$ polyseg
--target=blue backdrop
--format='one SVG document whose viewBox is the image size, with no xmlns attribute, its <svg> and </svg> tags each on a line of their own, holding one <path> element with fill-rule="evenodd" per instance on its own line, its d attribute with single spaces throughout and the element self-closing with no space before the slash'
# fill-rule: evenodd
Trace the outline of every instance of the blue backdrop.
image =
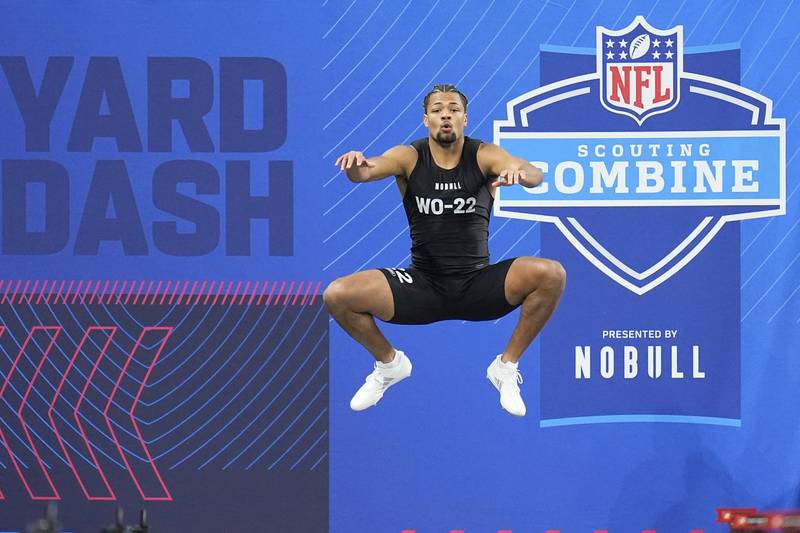
<svg viewBox="0 0 800 533">
<path fill-rule="evenodd" d="M 725 531 L 714 523 L 716 506 L 783 508 L 800 506 L 796 348 L 800 334 L 800 243 L 797 198 L 800 38 L 795 28 L 800 3 L 788 0 L 415 1 L 321 0 L 312 3 L 242 2 L 8 2 L 0 7 L 0 153 L 2 157 L 2 268 L 0 272 L 0 426 L 7 444 L 0 449 L 0 530 L 19 531 L 57 491 L 67 531 L 98 531 L 118 503 L 131 512 L 146 506 L 157 530 L 358 532 L 633 531 Z M 553 189 L 558 162 L 581 159 L 574 146 L 632 138 L 697 138 L 689 161 L 740 158 L 759 161 L 760 205 L 706 193 L 703 205 L 674 205 L 677 195 L 663 193 L 661 205 L 513 205 L 558 198 L 504 189 L 490 228 L 492 262 L 527 254 L 558 259 L 569 272 L 566 292 L 553 320 L 520 361 L 528 416 L 516 420 L 502 411 L 484 370 L 512 332 L 517 313 L 487 324 L 453 321 L 421 327 L 385 326 L 386 335 L 415 362 L 414 377 L 391 391 L 377 408 L 354 414 L 347 401 L 371 368 L 371 357 L 328 318 L 319 298 L 326 282 L 360 269 L 408 265 L 410 240 L 394 179 L 355 186 L 332 163 L 351 148 L 373 155 L 423 136 L 421 101 L 433 83 L 456 83 L 469 98 L 467 134 L 550 165 L 545 178 Z M 640 123 L 603 105 L 598 26 L 616 35 L 639 17 L 659 32 L 682 26 L 682 74 L 671 88 L 681 95 L 675 106 Z M 676 341 L 610 339 L 602 334 L 618 330 L 678 331 Z M 647 346 L 663 346 L 663 379 L 647 377 Z M 639 376 L 624 377 L 624 345 L 639 350 Z M 607 345 L 616 353 L 614 376 L 601 376 L 600 351 Z M 737 146 L 730 131 L 772 139 Z M 591 353 L 591 377 L 576 377 L 587 346 Z M 684 379 L 673 378 L 672 344 Z M 584 91 L 558 101 L 542 100 L 571 90 Z M 702 141 L 712 144 L 710 157 L 697 152 Z M 699 346 L 699 368 L 694 373 L 692 347 Z M 649 275 L 639 275 L 678 249 Z"/>
</svg>

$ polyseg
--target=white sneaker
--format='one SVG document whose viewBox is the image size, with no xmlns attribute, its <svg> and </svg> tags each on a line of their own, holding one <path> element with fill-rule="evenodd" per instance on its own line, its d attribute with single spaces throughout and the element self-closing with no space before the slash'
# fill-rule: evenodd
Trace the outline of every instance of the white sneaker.
<svg viewBox="0 0 800 533">
<path fill-rule="evenodd" d="M 412 369 L 412 365 L 408 357 L 401 350 L 396 350 L 395 357 L 391 363 L 387 363 L 376 362 L 374 370 L 371 374 L 367 376 L 365 382 L 354 395 L 350 402 L 350 407 L 356 411 L 361 411 L 377 404 L 389 387 L 410 376 Z"/>
<path fill-rule="evenodd" d="M 520 395 L 520 390 L 519 386 L 523 381 L 517 363 L 507 362 L 508 363 L 501 362 L 502 353 L 496 357 L 487 369 L 487 377 L 490 381 L 500 393 L 500 402 L 503 409 L 515 416 L 524 416 L 526 413 L 526 407 Z"/>
</svg>

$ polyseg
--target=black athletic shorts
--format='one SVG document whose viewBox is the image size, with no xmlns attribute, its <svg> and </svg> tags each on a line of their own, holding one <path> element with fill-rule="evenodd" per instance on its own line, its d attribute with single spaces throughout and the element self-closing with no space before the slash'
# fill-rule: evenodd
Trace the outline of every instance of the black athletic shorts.
<svg viewBox="0 0 800 533">
<path fill-rule="evenodd" d="M 395 314 L 388 322 L 398 324 L 427 324 L 439 321 L 456 319 L 474 321 L 494 320 L 507 314 L 519 306 L 512 305 L 506 300 L 504 286 L 507 273 L 514 259 L 512 258 L 468 274 L 460 275 L 433 275 L 413 267 L 401 268 L 381 268 L 390 286 L 393 295 Z"/>
</svg>

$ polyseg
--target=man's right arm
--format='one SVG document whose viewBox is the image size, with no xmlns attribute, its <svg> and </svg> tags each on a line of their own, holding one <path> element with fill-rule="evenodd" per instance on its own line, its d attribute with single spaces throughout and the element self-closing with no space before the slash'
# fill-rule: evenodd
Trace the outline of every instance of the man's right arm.
<svg viewBox="0 0 800 533">
<path fill-rule="evenodd" d="M 416 164 L 417 152 L 411 145 L 398 145 L 388 150 L 378 157 L 367 158 L 359 151 L 350 151 L 336 159 L 335 164 L 345 171 L 350 180 L 358 183 L 379 180 L 391 176 L 408 177 Z"/>
</svg>

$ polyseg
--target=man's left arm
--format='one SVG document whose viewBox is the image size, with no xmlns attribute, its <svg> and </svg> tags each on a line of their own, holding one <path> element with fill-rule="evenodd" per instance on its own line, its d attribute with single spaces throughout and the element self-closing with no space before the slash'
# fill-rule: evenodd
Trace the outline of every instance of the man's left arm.
<svg viewBox="0 0 800 533">
<path fill-rule="evenodd" d="M 510 154 L 502 148 L 494 144 L 483 143 L 479 148 L 477 156 L 479 165 L 485 174 L 497 176 L 496 180 L 491 183 L 492 187 L 514 185 L 519 184 L 526 187 L 535 187 L 543 182 L 543 174 L 539 169 L 525 160 Z"/>
</svg>

